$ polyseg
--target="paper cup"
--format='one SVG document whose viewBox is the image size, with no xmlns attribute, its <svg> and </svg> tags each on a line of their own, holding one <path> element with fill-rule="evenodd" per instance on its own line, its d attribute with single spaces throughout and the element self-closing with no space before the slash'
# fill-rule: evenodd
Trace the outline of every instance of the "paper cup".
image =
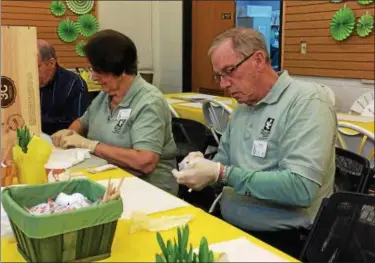
<svg viewBox="0 0 375 263">
<path fill-rule="evenodd" d="M 59 176 L 61 174 L 66 172 L 66 171 L 70 166 L 68 163 L 64 162 L 49 162 L 45 165 L 46 175 L 47 173 L 48 182 L 60 181 Z"/>
</svg>

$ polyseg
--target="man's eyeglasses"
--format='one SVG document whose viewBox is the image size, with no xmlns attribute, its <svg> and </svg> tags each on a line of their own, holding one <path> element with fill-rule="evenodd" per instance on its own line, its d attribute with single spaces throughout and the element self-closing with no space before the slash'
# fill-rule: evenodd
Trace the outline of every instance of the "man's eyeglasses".
<svg viewBox="0 0 375 263">
<path fill-rule="evenodd" d="M 252 53 L 244 58 L 244 59 L 232 66 L 230 66 L 226 68 L 221 72 L 214 74 L 213 79 L 214 77 L 215 82 L 220 83 L 221 79 L 231 75 L 236 69 L 252 56 L 256 52 L 252 52 Z"/>
</svg>

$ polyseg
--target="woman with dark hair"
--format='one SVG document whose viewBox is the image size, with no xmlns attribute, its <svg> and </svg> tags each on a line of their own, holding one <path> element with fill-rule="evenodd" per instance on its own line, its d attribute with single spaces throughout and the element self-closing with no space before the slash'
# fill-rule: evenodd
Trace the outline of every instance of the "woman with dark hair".
<svg viewBox="0 0 375 263">
<path fill-rule="evenodd" d="M 85 46 L 84 51 L 93 69 L 93 78 L 102 86 L 102 91 L 93 101 L 83 116 L 72 123 L 68 129 L 59 131 L 52 136 L 52 140 L 55 146 L 63 148 L 77 147 L 86 148 L 96 155 L 126 170 L 152 184 L 172 194 L 177 194 L 178 186 L 171 172 L 176 165 L 175 157 L 176 148 L 171 129 L 171 118 L 168 105 L 159 89 L 148 83 L 138 74 L 137 63 L 137 53 L 136 46 L 130 38 L 114 30 L 103 30 L 94 35 Z"/>
</svg>

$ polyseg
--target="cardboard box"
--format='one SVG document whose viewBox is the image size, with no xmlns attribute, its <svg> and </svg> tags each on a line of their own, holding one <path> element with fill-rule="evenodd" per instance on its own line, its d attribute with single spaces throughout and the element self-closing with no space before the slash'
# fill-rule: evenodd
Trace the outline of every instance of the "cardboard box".
<svg viewBox="0 0 375 263">
<path fill-rule="evenodd" d="M 11 147 L 17 142 L 16 130 L 26 124 L 32 133 L 39 136 L 41 131 L 40 103 L 38 71 L 37 56 L 37 31 L 35 27 L 19 26 L 1 26 L 1 87 L 0 91 L 1 101 L 1 122 L 2 126 L 1 131 L 1 147 L 2 159 L 8 159 Z"/>
</svg>

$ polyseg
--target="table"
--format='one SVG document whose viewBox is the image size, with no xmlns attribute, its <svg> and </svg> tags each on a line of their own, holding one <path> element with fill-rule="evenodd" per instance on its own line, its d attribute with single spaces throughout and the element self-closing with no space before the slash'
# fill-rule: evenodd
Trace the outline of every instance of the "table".
<svg viewBox="0 0 375 263">
<path fill-rule="evenodd" d="M 203 114 L 202 109 L 193 105 L 189 106 L 188 102 L 182 100 L 178 100 L 179 97 L 194 95 L 196 95 L 199 93 L 176 93 L 172 94 L 165 94 L 164 97 L 169 101 L 172 106 L 180 116 L 181 118 L 185 118 L 195 120 L 200 122 L 206 124 Z M 341 121 L 355 124 L 373 133 L 374 133 L 374 125 L 375 125 L 373 117 L 360 116 L 352 115 L 345 113 L 338 112 L 337 117 L 338 121 Z M 216 99 L 221 101 L 225 101 L 232 100 L 232 104 L 227 105 L 233 109 L 237 106 L 237 102 L 234 99 L 226 97 L 221 97 L 217 96 Z"/>
<path fill-rule="evenodd" d="M 236 228 L 223 221 L 216 218 L 206 213 L 202 210 L 192 206 L 181 208 L 151 215 L 151 217 L 158 217 L 162 215 L 173 215 L 194 214 L 194 219 L 189 223 L 190 231 L 190 241 L 194 247 L 198 247 L 201 237 L 205 235 L 210 244 L 242 237 L 244 237 L 258 246 L 263 248 L 289 262 L 296 262 L 295 259 L 272 247 Z M 156 253 L 160 253 L 155 233 L 143 231 L 129 234 L 130 220 L 119 220 L 112 248 L 112 252 L 111 257 L 104 260 L 106 262 L 154 262 Z M 9 241 L 2 238 L 1 247 L 1 262 L 24 262 L 24 260 L 17 250 L 15 241 Z M 111 178 L 131 177 L 133 176 L 120 169 L 103 172 L 99 174 L 93 175 L 88 174 L 83 169 L 73 170 L 76 172 L 80 171 L 85 173 L 89 178 L 96 181 Z M 163 238 L 168 239 L 176 236 L 176 229 L 163 232 Z"/>
<path fill-rule="evenodd" d="M 196 93 L 190 92 L 192 93 L 181 93 L 165 94 L 164 96 L 173 108 L 174 108 L 181 118 L 189 119 L 197 121 L 207 125 L 206 121 L 205 121 L 201 107 L 196 103 L 190 103 L 186 101 L 177 99 L 186 96 L 198 95 L 200 93 Z M 234 109 L 237 105 L 237 100 L 227 97 L 223 97 L 217 96 L 214 98 L 219 101 L 222 101 L 227 104 L 230 108 Z"/>
</svg>

